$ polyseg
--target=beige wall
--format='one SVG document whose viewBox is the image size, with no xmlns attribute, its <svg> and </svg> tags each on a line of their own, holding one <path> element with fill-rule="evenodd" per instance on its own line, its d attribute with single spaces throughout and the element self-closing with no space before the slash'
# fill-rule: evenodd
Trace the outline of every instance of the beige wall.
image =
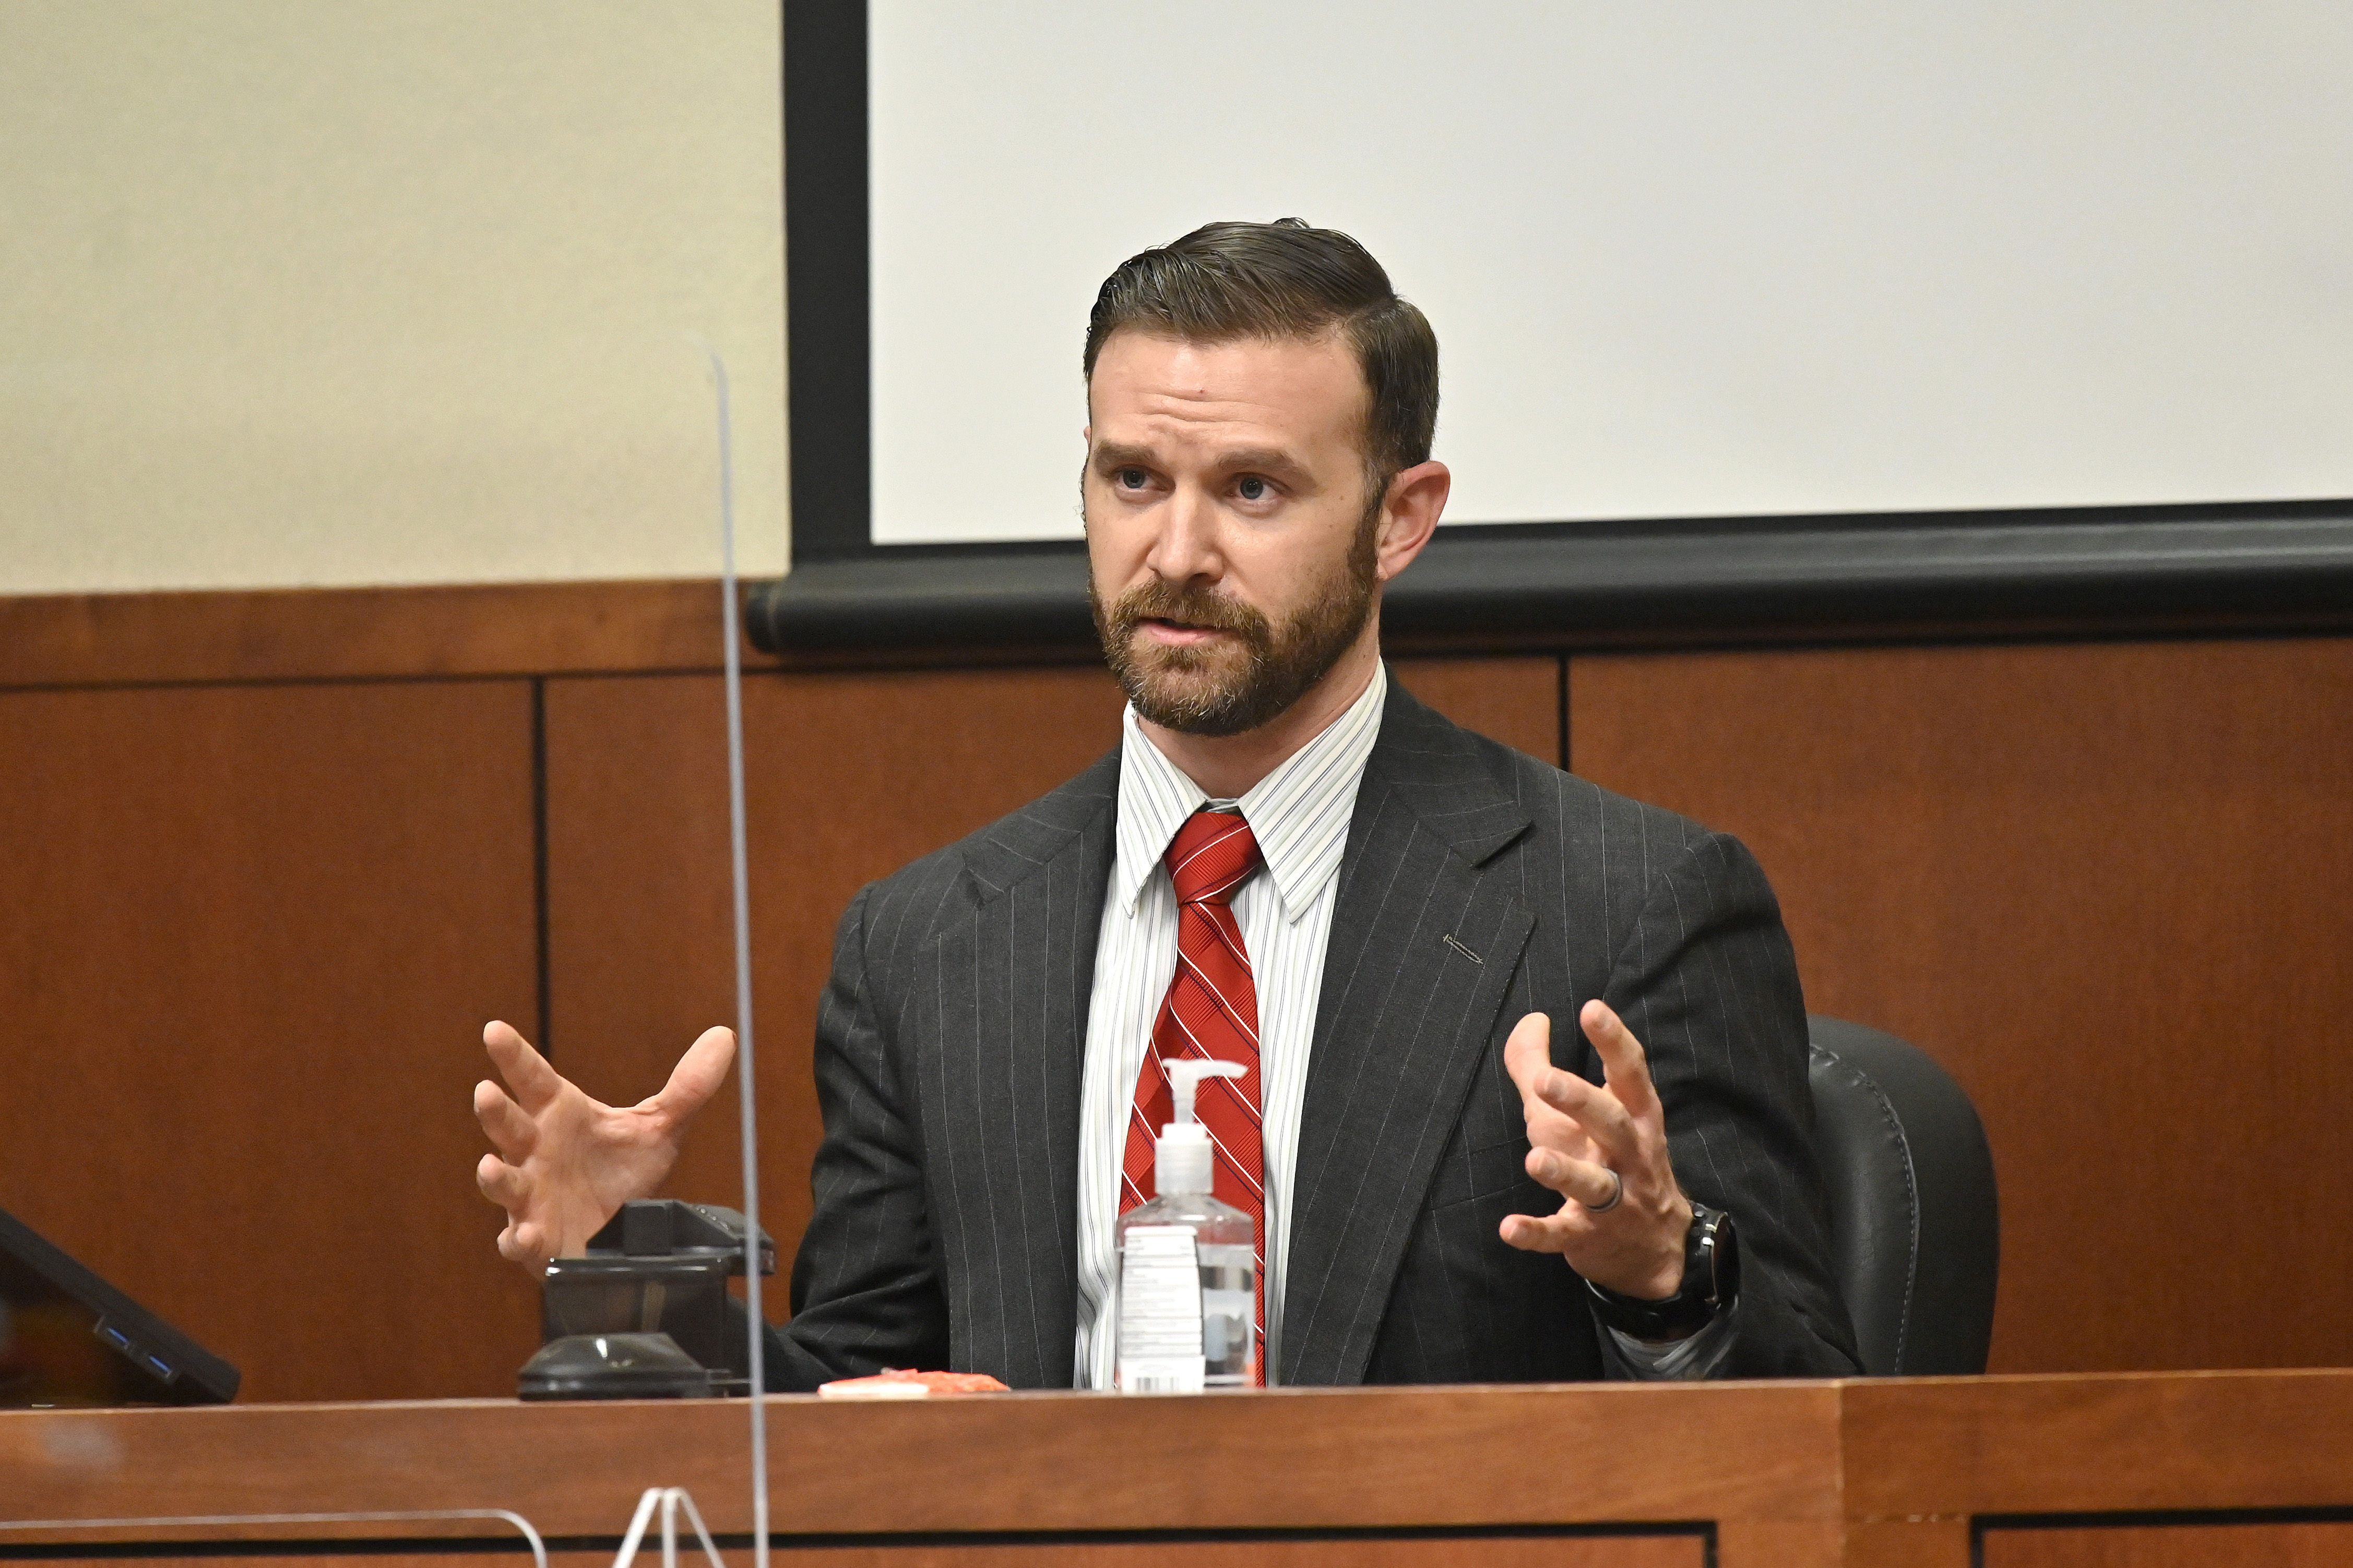
<svg viewBox="0 0 2353 1568">
<path fill-rule="evenodd" d="M 733 382 L 737 510 L 746 570 L 780 571 L 786 556 L 779 9 L 774 0 L 7 0 L 0 5 L 0 593 L 702 575 L 716 568 L 712 384 L 691 334 L 721 351 Z"/>
</svg>

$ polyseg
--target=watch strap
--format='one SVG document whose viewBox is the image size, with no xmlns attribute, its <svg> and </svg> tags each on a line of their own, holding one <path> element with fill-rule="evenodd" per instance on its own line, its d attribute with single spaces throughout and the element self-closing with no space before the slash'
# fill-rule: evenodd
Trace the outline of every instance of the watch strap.
<svg viewBox="0 0 2353 1568">
<path fill-rule="evenodd" d="M 1648 1300 L 1584 1281 L 1597 1314 L 1605 1324 L 1633 1338 L 1655 1343 L 1688 1338 L 1736 1304 L 1737 1289 L 1737 1246 L 1729 1214 L 1694 1202 L 1692 1224 L 1686 1233 L 1684 1273 L 1677 1293 L 1660 1300 Z"/>
</svg>

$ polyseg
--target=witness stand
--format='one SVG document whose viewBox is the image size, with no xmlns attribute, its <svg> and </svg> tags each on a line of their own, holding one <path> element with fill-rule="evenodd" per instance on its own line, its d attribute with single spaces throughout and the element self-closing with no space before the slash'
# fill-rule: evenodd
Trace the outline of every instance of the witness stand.
<svg viewBox="0 0 2353 1568">
<path fill-rule="evenodd" d="M 2287 1563 L 2332 1542 L 2353 1548 L 2353 1371 L 2285 1371 L 1724 1384 L 1386 1389 L 1154 1397 L 1032 1394 L 885 1404 L 771 1400 L 772 1545 L 779 1562 L 844 1568 L 1185 1563 L 1585 1565 L 2038 1564 L 2195 1561 L 2226 1541 L 2231 1561 Z M 45 1559 L 307 1558 L 341 1568 L 412 1558 L 452 1568 L 525 1568 L 530 1546 L 512 1526 L 458 1510 L 511 1510 L 545 1537 L 551 1562 L 575 1568 L 608 1562 L 644 1488 L 681 1486 L 698 1502 L 733 1565 L 750 1558 L 746 1422 L 735 1401 L 561 1404 L 463 1402 L 0 1413 L 0 1555 Z M 73 1521 L 187 1521 L 203 1516 L 426 1512 L 441 1519 L 298 1525 L 152 1522 L 88 1531 Z"/>
</svg>

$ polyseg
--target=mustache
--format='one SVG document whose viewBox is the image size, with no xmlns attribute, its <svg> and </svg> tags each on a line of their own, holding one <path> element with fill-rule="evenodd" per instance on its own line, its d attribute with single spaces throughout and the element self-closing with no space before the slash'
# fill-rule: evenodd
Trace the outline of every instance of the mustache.
<svg viewBox="0 0 2353 1568">
<path fill-rule="evenodd" d="M 1270 627 L 1264 614 L 1249 605 L 1213 592 L 1154 578 L 1127 590 L 1114 602 L 1108 617 L 1113 628 L 1124 637 L 1145 619 L 1158 619 L 1236 634 L 1250 641 L 1264 636 Z"/>
</svg>

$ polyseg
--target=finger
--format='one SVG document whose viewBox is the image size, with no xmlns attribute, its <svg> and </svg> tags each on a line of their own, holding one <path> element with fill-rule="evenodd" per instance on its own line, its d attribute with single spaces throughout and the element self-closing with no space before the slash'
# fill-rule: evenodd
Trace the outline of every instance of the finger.
<svg viewBox="0 0 2353 1568">
<path fill-rule="evenodd" d="M 483 1044 L 517 1102 L 527 1114 L 535 1115 L 558 1097 L 565 1081 L 516 1030 L 501 1021 L 493 1021 L 484 1027 Z"/>
<path fill-rule="evenodd" d="M 498 1238 L 498 1248 L 501 1256 L 509 1260 L 543 1267 L 550 1255 L 544 1250 L 544 1228 L 534 1223 L 510 1225 Z"/>
<path fill-rule="evenodd" d="M 1567 1209 L 1553 1216 L 1507 1215 L 1498 1229 L 1504 1242 L 1523 1251 L 1561 1254 L 1592 1235 L 1593 1222 L 1579 1209 Z"/>
<path fill-rule="evenodd" d="M 1528 1175 L 1549 1189 L 1591 1210 L 1609 1206 L 1623 1193 L 1621 1175 L 1602 1163 L 1578 1159 L 1550 1149 L 1532 1149 L 1525 1161 Z"/>
<path fill-rule="evenodd" d="M 1557 1245 L 1547 1245 L 1551 1233 L 1534 1216 L 1512 1214 L 1503 1220 L 1500 1226 L 1500 1237 L 1508 1245 L 1520 1250 L 1539 1252 L 1561 1250 Z M 505 1249 L 505 1238 L 501 1237 L 501 1251 Z"/>
<path fill-rule="evenodd" d="M 537 1127 L 502 1089 L 488 1079 L 477 1084 L 473 1098 L 474 1113 L 486 1134 L 506 1160 L 518 1163 L 529 1158 L 538 1142 Z"/>
<path fill-rule="evenodd" d="M 1658 1109 L 1658 1101 L 1643 1047 L 1616 1013 L 1597 998 L 1586 1004 L 1580 1014 L 1579 1024 L 1603 1061 L 1605 1082 L 1630 1114 L 1640 1117 Z"/>
<path fill-rule="evenodd" d="M 477 1166 L 477 1184 L 485 1196 L 509 1212 L 511 1217 L 527 1205 L 534 1189 L 533 1181 L 526 1173 L 491 1154 L 484 1154 Z"/>
<path fill-rule="evenodd" d="M 683 1122 L 706 1104 L 724 1081 L 733 1058 L 737 1041 L 732 1029 L 716 1026 L 702 1034 L 682 1056 L 662 1090 L 647 1102 L 645 1108 L 659 1111 L 674 1122 Z"/>
<path fill-rule="evenodd" d="M 1613 1163 L 1623 1165 L 1640 1157 L 1641 1146 L 1635 1121 L 1610 1089 L 1596 1086 L 1577 1074 L 1553 1069 L 1538 1080 L 1537 1089 L 1544 1101 L 1575 1122 L 1580 1131 L 1609 1155 Z"/>
<path fill-rule="evenodd" d="M 1525 1015 L 1515 1026 L 1505 1042 L 1504 1058 L 1507 1072 L 1523 1095 L 1524 1106 L 1538 1099 L 1535 1085 L 1541 1075 L 1551 1070 L 1550 1047 L 1550 1018 L 1539 1011 Z"/>
</svg>

